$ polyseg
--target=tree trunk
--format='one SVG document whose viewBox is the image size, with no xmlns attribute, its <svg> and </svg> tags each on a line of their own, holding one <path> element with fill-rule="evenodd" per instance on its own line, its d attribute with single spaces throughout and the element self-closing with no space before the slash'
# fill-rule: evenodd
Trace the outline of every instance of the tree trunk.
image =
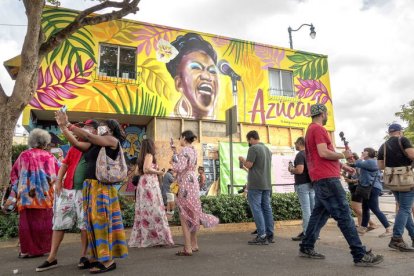
<svg viewBox="0 0 414 276">
<path fill-rule="evenodd" d="M 1 190 L 3 190 L 3 187 L 8 184 L 10 175 L 11 168 L 12 146 L 13 136 L 15 127 L 17 122 L 18 116 L 12 119 L 9 114 L 16 113 L 16 111 L 9 110 L 8 106 L 1 106 L 0 109 L 0 160 L 1 167 L 0 174 L 0 182 Z"/>
</svg>

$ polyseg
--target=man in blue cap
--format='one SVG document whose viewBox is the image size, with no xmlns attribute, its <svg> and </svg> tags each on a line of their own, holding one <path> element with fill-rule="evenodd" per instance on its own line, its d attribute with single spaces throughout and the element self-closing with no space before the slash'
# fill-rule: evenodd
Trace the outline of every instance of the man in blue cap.
<svg viewBox="0 0 414 276">
<path fill-rule="evenodd" d="M 378 151 L 378 168 L 383 169 L 386 167 L 406 167 L 412 170 L 411 165 L 414 159 L 414 149 L 409 140 L 405 137 L 403 137 L 403 129 L 400 124 L 394 123 L 388 127 L 389 139 L 383 144 L 382 144 Z M 389 247 L 403 252 L 414 252 L 414 248 L 408 246 L 404 241 L 402 237 L 406 227 L 412 240 L 412 246 L 414 246 L 414 223 L 412 217 L 412 207 L 414 200 L 414 191 L 412 188 L 411 191 L 393 191 L 397 204 L 398 202 L 399 208 L 395 219 L 395 223 L 393 229 L 393 235 L 389 244 Z M 384 146 L 386 148 L 384 154 Z"/>
<path fill-rule="evenodd" d="M 338 160 L 348 158 L 353 155 L 351 152 L 339 153 L 335 151 L 329 135 L 324 126 L 328 119 L 328 114 L 326 106 L 322 104 L 313 104 L 311 108 L 310 114 L 312 121 L 307 130 L 305 140 L 305 151 L 308 170 L 315 192 L 315 205 L 311 215 L 305 235 L 300 245 L 300 256 L 315 259 L 324 259 L 325 256 L 315 251 L 314 246 L 321 229 L 326 223 L 330 215 L 336 220 L 341 231 L 348 243 L 350 247 L 355 266 L 372 266 L 383 262 L 383 256 L 374 254 L 370 251 L 366 251 L 365 247 L 362 244 L 354 223 L 344 189 L 340 180 L 341 172 L 341 168 L 348 171 L 354 170 L 346 165 L 342 165 Z"/>
</svg>

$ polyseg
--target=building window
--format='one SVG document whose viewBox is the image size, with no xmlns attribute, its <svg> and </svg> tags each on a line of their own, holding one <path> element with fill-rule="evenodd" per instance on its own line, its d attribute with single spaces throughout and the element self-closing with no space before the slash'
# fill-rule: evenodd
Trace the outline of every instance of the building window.
<svg viewBox="0 0 414 276">
<path fill-rule="evenodd" d="M 293 88 L 293 76 L 291 71 L 280 70 L 278 69 L 269 68 L 268 70 L 269 74 L 269 95 L 272 96 L 278 96 L 295 97 L 295 94 Z"/>
<path fill-rule="evenodd" d="M 136 79 L 136 49 L 134 48 L 115 45 L 100 44 L 100 48 L 99 75 L 103 76 L 119 78 L 128 79 Z"/>
</svg>

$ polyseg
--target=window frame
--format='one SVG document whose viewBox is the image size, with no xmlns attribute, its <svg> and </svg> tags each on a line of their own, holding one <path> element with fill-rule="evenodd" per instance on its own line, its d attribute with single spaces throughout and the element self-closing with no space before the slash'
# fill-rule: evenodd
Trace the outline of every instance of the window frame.
<svg viewBox="0 0 414 276">
<path fill-rule="evenodd" d="M 272 97 L 288 97 L 293 98 L 295 97 L 294 84 L 294 80 L 293 71 L 280 69 L 278 68 L 274 68 L 268 67 L 269 88 L 269 96 Z M 290 73 L 291 79 L 290 77 L 291 82 L 290 84 L 292 88 L 291 92 L 290 90 L 285 89 L 283 80 L 282 76 L 282 72 L 286 72 Z M 277 73 L 279 81 L 280 86 L 280 90 L 279 88 L 275 89 L 276 88 L 271 87 L 271 74 L 273 73 Z M 275 91 L 279 94 L 274 94 L 273 90 L 274 91 Z"/>
<path fill-rule="evenodd" d="M 136 54 L 137 48 L 138 47 L 126 46 L 117 44 L 103 43 L 99 43 L 99 48 L 98 53 L 99 57 L 98 68 L 98 75 L 100 75 L 105 72 L 101 71 L 101 66 L 100 68 L 101 62 L 101 47 L 104 46 L 115 48 L 117 48 L 117 57 L 116 72 L 116 76 L 107 76 L 110 77 L 114 78 L 123 79 L 136 80 L 138 75 L 137 68 L 137 59 L 138 55 Z M 136 78 L 130 78 L 128 73 L 128 75 L 127 79 L 119 75 L 120 73 L 120 56 L 121 48 L 125 49 L 134 50 L 135 55 L 133 68 L 135 68 L 134 74 Z"/>
</svg>

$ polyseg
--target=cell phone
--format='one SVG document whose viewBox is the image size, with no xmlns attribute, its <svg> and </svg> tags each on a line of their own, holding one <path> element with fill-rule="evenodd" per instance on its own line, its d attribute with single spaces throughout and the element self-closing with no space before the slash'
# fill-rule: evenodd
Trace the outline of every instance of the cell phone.
<svg viewBox="0 0 414 276">
<path fill-rule="evenodd" d="M 243 169 L 244 165 L 244 164 L 240 159 L 239 162 L 239 168 L 242 169 Z"/>
<path fill-rule="evenodd" d="M 62 106 L 60 110 L 65 113 L 67 112 L 67 106 L 65 105 L 63 106 Z"/>
</svg>

